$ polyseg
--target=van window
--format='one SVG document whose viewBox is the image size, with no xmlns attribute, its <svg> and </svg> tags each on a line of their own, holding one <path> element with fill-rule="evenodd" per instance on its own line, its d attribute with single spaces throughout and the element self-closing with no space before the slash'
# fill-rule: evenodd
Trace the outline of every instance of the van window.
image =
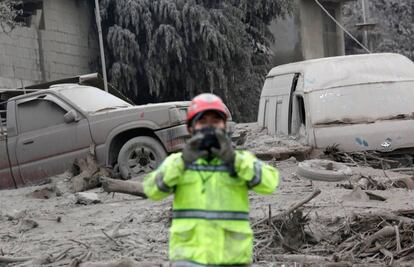
<svg viewBox="0 0 414 267">
<path fill-rule="evenodd" d="M 66 111 L 58 105 L 51 101 L 43 99 L 35 99 L 30 101 L 22 103 L 18 105 L 18 126 L 20 132 L 27 132 L 40 129 L 49 127 L 65 123 L 64 118 Z"/>
</svg>

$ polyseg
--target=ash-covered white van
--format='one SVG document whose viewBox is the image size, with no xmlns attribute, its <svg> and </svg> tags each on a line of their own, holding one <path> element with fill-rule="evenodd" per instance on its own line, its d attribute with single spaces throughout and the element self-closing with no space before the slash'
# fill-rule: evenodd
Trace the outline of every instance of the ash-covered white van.
<svg viewBox="0 0 414 267">
<path fill-rule="evenodd" d="M 300 136 L 307 144 L 317 148 L 325 148 L 332 145 L 338 145 L 339 150 L 348 151 L 374 150 L 384 152 L 403 152 L 414 147 L 414 63 L 404 56 L 397 54 L 385 53 L 381 54 L 357 55 L 317 59 L 283 65 L 273 68 L 267 76 L 261 95 L 258 119 L 258 124 L 268 130 L 269 134 L 292 135 Z"/>
</svg>

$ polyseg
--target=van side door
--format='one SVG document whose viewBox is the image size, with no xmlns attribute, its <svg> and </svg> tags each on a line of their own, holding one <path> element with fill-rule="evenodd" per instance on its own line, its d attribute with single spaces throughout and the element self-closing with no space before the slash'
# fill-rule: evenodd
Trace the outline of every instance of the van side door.
<svg viewBox="0 0 414 267">
<path fill-rule="evenodd" d="M 66 171 L 71 165 L 76 158 L 86 156 L 92 141 L 89 128 L 89 124 L 87 120 L 81 113 L 76 111 L 70 106 L 52 94 L 44 94 L 28 99 L 19 99 L 16 104 L 17 111 L 18 137 L 16 149 L 16 153 L 19 165 L 21 176 L 26 185 L 42 180 L 47 177 Z M 69 111 L 76 115 L 76 119 L 69 121 L 64 117 Z"/>
<path fill-rule="evenodd" d="M 288 74 L 280 75 L 266 78 L 262 92 L 259 107 L 259 111 L 258 124 L 263 127 L 267 128 L 269 134 L 277 134 L 288 135 L 291 131 L 293 102 L 292 100 L 299 74 L 295 73 L 290 73 Z"/>
</svg>

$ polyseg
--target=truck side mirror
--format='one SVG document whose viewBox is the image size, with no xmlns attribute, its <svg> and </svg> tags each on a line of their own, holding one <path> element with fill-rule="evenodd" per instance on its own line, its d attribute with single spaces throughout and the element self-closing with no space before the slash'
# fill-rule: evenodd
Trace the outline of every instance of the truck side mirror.
<svg viewBox="0 0 414 267">
<path fill-rule="evenodd" d="M 79 120 L 78 117 L 77 113 L 76 111 L 72 109 L 73 110 L 68 111 L 64 116 L 64 121 L 69 124 L 70 123 L 75 122 Z"/>
</svg>

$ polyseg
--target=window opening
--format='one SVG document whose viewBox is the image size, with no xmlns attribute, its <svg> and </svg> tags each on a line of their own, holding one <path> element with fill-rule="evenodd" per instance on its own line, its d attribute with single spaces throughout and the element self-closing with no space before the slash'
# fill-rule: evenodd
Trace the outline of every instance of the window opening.
<svg viewBox="0 0 414 267">
<path fill-rule="evenodd" d="M 306 115 L 305 111 L 304 100 L 302 96 L 297 96 L 298 104 L 299 116 L 300 122 L 301 124 L 306 126 Z"/>
<path fill-rule="evenodd" d="M 27 27 L 31 27 L 32 23 L 32 19 L 34 15 L 40 14 L 41 16 L 39 28 L 44 30 L 44 25 L 43 6 L 43 2 L 41 1 L 28 1 L 23 3 L 16 6 L 16 9 L 20 11 L 18 15 L 16 16 L 15 21 L 17 22 L 22 26 Z"/>
</svg>

